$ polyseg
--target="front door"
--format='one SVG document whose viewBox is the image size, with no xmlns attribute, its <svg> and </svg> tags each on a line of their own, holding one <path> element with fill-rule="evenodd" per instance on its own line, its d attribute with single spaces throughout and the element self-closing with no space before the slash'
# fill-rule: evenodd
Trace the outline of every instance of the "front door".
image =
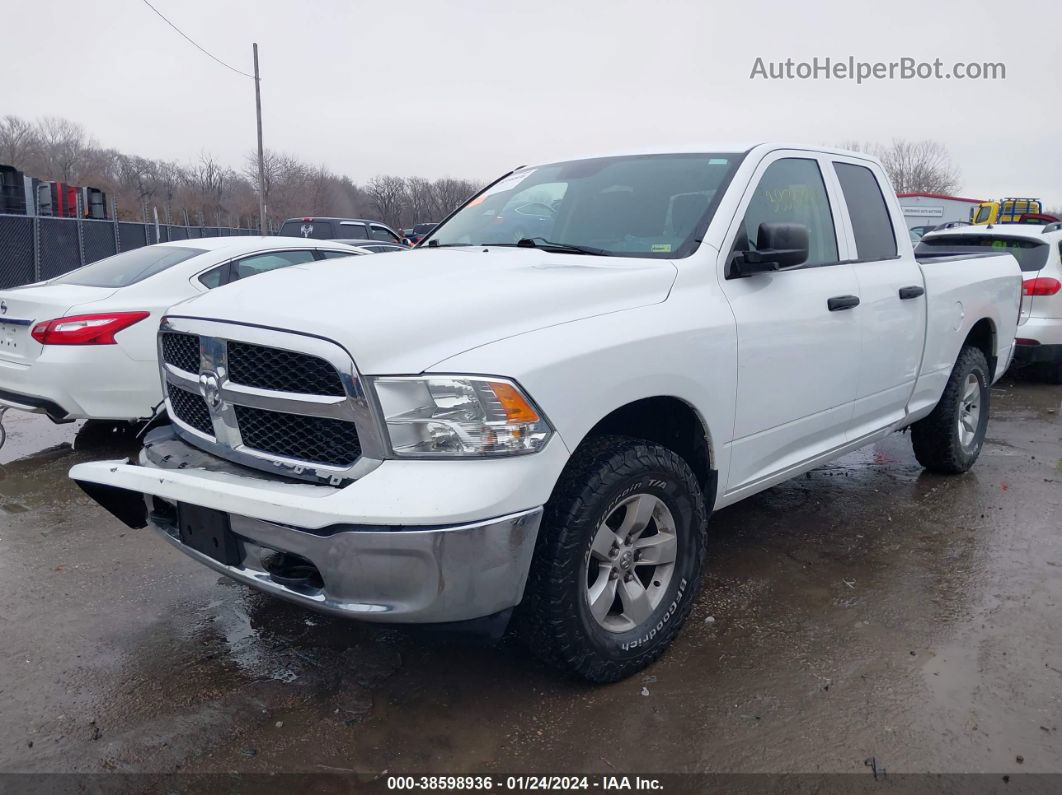
<svg viewBox="0 0 1062 795">
<path fill-rule="evenodd" d="M 721 285 L 735 315 L 738 350 L 736 414 L 727 491 L 754 490 L 763 482 L 844 443 L 855 395 L 859 348 L 859 306 L 850 306 L 860 293 L 852 265 L 840 262 L 836 218 L 836 198 L 828 191 L 820 159 L 807 153 L 775 153 L 770 154 L 758 167 L 749 190 L 743 198 L 722 254 Z M 798 223 L 808 228 L 810 250 L 806 261 L 796 269 L 732 278 L 727 267 L 735 250 L 755 249 L 760 223 Z"/>
</svg>

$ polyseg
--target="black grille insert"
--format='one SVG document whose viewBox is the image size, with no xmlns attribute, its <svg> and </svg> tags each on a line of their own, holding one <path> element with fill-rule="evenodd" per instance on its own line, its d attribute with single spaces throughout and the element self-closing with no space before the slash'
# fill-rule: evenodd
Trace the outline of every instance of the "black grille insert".
<svg viewBox="0 0 1062 795">
<path fill-rule="evenodd" d="M 356 428 L 353 422 L 333 419 L 289 414 L 238 405 L 234 407 L 243 444 L 257 451 L 288 458 L 340 467 L 351 467 L 360 456 L 361 448 Z"/>
<path fill-rule="evenodd" d="M 202 433 L 213 436 L 214 432 L 206 401 L 199 394 L 183 389 L 172 384 L 167 384 L 168 394 L 176 418 Z"/>
<path fill-rule="evenodd" d="M 341 397 L 346 394 L 337 371 L 330 363 L 316 356 L 280 349 L 240 342 L 230 341 L 228 345 L 228 375 L 231 382 L 247 386 L 278 391 Z"/>
<path fill-rule="evenodd" d="M 185 371 L 193 373 L 198 373 L 200 369 L 200 344 L 198 336 L 189 334 L 169 332 L 164 332 L 162 336 L 162 346 L 163 358 L 166 363 Z"/>
</svg>

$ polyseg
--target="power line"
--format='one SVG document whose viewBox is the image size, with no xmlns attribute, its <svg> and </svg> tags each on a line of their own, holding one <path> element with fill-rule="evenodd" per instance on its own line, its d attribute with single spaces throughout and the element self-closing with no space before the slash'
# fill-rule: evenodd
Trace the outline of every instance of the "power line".
<svg viewBox="0 0 1062 795">
<path fill-rule="evenodd" d="M 230 70 L 242 76 L 249 78 L 254 79 L 254 76 L 246 73 L 226 63 L 218 58 L 201 46 L 181 30 L 147 0 L 142 0 L 150 9 L 186 40 L 202 52 L 215 61 Z"/>
</svg>

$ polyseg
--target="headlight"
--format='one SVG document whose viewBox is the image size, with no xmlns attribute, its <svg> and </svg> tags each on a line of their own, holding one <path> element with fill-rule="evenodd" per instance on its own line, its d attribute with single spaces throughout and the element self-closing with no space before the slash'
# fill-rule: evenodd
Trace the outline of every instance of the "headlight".
<svg viewBox="0 0 1062 795">
<path fill-rule="evenodd" d="M 382 377 L 372 379 L 381 408 L 394 454 L 405 457 L 467 457 L 513 455 L 536 452 L 545 445 L 552 433 L 552 429 L 537 409 L 515 384 L 505 379 L 459 376 L 429 376 L 425 377 Z"/>
</svg>

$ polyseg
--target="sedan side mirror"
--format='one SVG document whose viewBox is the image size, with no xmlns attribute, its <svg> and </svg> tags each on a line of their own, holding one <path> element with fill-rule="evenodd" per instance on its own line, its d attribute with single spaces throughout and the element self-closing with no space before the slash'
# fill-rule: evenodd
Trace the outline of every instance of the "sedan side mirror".
<svg viewBox="0 0 1062 795">
<path fill-rule="evenodd" d="M 804 224 L 790 223 L 765 223 L 760 224 L 757 235 L 757 250 L 735 252 L 729 275 L 731 278 L 748 276 L 752 274 L 782 270 L 800 266 L 809 258 L 809 236 L 808 229 Z"/>
</svg>

